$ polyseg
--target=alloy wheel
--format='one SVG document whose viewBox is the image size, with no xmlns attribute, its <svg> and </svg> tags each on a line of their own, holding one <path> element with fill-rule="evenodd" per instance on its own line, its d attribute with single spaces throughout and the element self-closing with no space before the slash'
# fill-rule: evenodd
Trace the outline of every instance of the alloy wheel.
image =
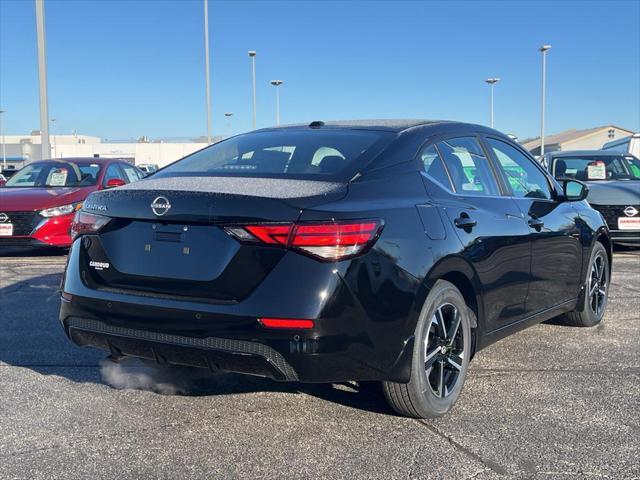
<svg viewBox="0 0 640 480">
<path fill-rule="evenodd" d="M 445 398 L 451 393 L 459 379 L 464 360 L 464 333 L 461 327 L 461 316 L 459 310 L 453 305 L 449 303 L 444 303 L 435 310 L 430 322 L 425 343 L 425 369 L 429 385 L 434 395 L 439 398 Z"/>
<path fill-rule="evenodd" d="M 590 271 L 588 288 L 589 304 L 592 311 L 596 316 L 597 319 L 602 315 L 605 304 L 607 292 L 607 280 L 605 272 L 605 257 L 599 252 L 593 260 Z"/>
</svg>

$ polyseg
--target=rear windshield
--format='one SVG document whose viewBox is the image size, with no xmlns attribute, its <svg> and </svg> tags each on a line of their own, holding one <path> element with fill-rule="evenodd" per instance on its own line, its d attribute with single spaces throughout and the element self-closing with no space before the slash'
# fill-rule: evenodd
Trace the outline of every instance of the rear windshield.
<svg viewBox="0 0 640 480">
<path fill-rule="evenodd" d="M 386 131 L 324 129 L 323 130 L 286 130 L 257 132 L 237 136 L 213 145 L 195 153 L 173 164 L 158 172 L 154 177 L 183 176 L 238 176 L 284 178 L 317 179 L 336 181 L 347 181 L 395 138 L 395 134 Z"/>
<path fill-rule="evenodd" d="M 566 177 L 586 181 L 611 180 L 640 180 L 640 160 L 630 155 L 620 156 L 593 156 L 560 157 L 552 159 L 552 173 L 557 178 Z"/>
<path fill-rule="evenodd" d="M 95 185 L 97 181 L 101 167 L 99 164 L 79 163 L 64 161 L 47 161 L 31 163 L 20 170 L 7 181 L 4 187 L 20 187 L 45 188 L 68 187 L 79 187 Z"/>
</svg>

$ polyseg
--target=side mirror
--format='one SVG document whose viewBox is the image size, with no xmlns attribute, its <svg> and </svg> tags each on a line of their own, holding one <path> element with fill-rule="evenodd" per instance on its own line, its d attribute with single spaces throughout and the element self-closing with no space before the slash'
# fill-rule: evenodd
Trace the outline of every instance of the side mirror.
<svg viewBox="0 0 640 480">
<path fill-rule="evenodd" d="M 4 187 L 5 183 L 6 185 L 6 180 L 2 179 L 0 179 L 0 188 Z"/>
<path fill-rule="evenodd" d="M 113 178 L 108 180 L 105 186 L 105 188 L 110 188 L 119 187 L 124 185 L 127 183 L 123 180 L 118 178 Z"/>
<path fill-rule="evenodd" d="M 573 179 L 560 179 L 563 183 L 563 191 L 565 200 L 570 202 L 579 201 L 586 199 L 589 191 L 588 186 L 584 183 L 580 181 Z"/>
</svg>

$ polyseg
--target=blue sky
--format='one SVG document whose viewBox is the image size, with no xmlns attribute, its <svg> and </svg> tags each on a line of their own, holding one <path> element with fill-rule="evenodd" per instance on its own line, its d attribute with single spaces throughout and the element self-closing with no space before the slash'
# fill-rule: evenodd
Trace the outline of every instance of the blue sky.
<svg viewBox="0 0 640 480">
<path fill-rule="evenodd" d="M 640 131 L 640 0 L 621 1 L 367 2 L 234 2 L 209 0 L 213 120 L 214 135 L 226 133 L 225 111 L 235 112 L 230 126 L 233 133 L 251 129 L 251 73 L 247 50 L 257 49 L 258 127 L 275 124 L 275 92 L 268 80 L 282 78 L 281 115 L 283 123 L 328 119 L 365 118 L 439 118 L 489 123 L 489 90 L 483 79 L 497 75 L 503 80 L 496 86 L 495 127 L 523 138 L 539 133 L 541 59 L 537 48 L 545 42 L 554 45 L 548 56 L 548 100 L 547 133 L 612 123 Z M 187 137 L 205 134 L 203 26 L 202 0 L 162 1 L 79 1 L 45 0 L 47 33 L 50 117 L 57 117 L 56 133 L 78 132 L 107 138 L 158 137 Z M 0 105 L 5 111 L 5 133 L 20 134 L 39 128 L 35 19 L 33 0 L 0 0 Z"/>
</svg>

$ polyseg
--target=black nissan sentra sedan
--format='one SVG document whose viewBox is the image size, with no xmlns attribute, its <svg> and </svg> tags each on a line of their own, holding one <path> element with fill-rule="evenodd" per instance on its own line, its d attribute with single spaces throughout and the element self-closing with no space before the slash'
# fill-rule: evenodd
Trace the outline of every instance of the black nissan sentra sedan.
<svg viewBox="0 0 640 480">
<path fill-rule="evenodd" d="M 586 203 L 586 186 L 573 179 L 559 184 L 524 150 L 503 133 L 477 125 L 440 121 L 313 122 L 307 125 L 265 129 L 233 137 L 195 153 L 157 172 L 153 177 L 120 188 L 94 193 L 85 201 L 72 226 L 73 241 L 63 285 L 60 321 L 73 343 L 108 350 L 115 359 L 131 355 L 155 361 L 304 382 L 381 381 L 388 402 L 401 415 L 431 418 L 449 411 L 460 394 L 471 357 L 480 349 L 528 326 L 562 314 L 569 325 L 592 326 L 601 321 L 606 306 L 611 267 L 611 239 L 601 215 Z"/>
</svg>

